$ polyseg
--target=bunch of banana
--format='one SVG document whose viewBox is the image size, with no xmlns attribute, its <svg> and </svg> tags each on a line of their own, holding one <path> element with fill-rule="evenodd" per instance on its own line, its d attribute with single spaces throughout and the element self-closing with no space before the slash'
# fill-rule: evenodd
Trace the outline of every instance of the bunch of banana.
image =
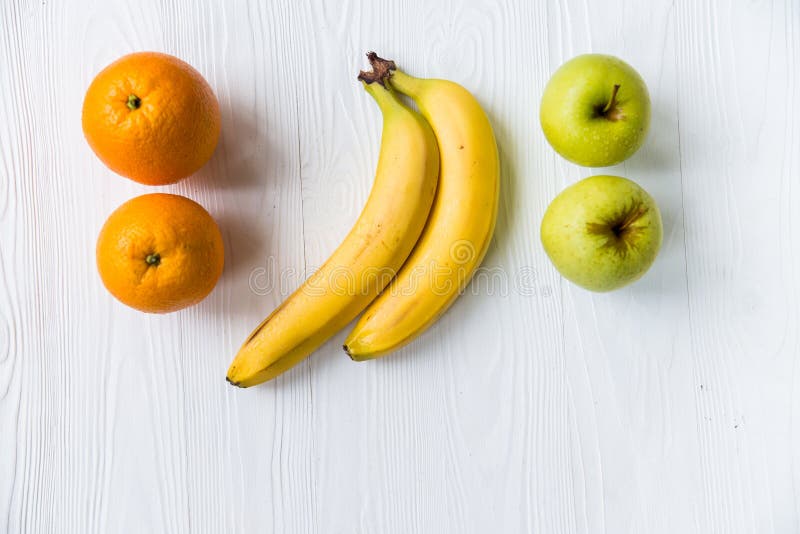
<svg viewBox="0 0 800 534">
<path fill-rule="evenodd" d="M 375 181 L 365 206 L 353 228 L 324 265 L 260 324 L 243 344 L 227 373 L 227 380 L 237 386 L 248 387 L 271 379 L 298 363 L 356 317 L 384 288 L 391 278 L 383 275 L 386 271 L 395 274 L 411 252 L 423 229 L 434 198 L 439 168 L 438 148 L 431 128 L 421 116 L 401 103 L 394 92 L 377 73 L 363 73 L 359 78 L 367 91 L 376 101 L 383 115 L 381 146 Z"/>
<path fill-rule="evenodd" d="M 358 75 L 368 93 L 377 101 L 384 118 L 380 155 L 375 181 L 367 203 L 353 229 L 326 263 L 254 330 L 240 350 L 228 371 L 227 381 L 245 388 L 271 379 L 298 363 L 367 308 L 343 346 L 352 359 L 361 361 L 377 357 L 409 343 L 440 317 L 465 287 L 487 251 L 496 220 L 499 190 L 499 157 L 493 133 L 487 117 L 473 96 L 461 86 L 447 80 L 417 79 L 397 70 L 394 63 L 368 53 L 373 70 Z M 394 90 L 404 93 L 415 101 L 425 119 L 399 102 Z M 383 291 L 389 280 L 374 273 L 397 273 L 390 290 Z"/>
<path fill-rule="evenodd" d="M 372 302 L 345 341 L 344 350 L 353 360 L 362 361 L 384 355 L 412 341 L 440 317 L 463 290 L 486 254 L 495 227 L 499 195 L 499 155 L 492 128 L 487 116 L 474 97 L 460 85 L 446 80 L 415 78 L 395 69 L 393 62 L 388 62 L 371 53 L 368 57 L 374 68 L 388 68 L 391 73 L 389 85 L 413 99 L 436 134 L 440 155 L 440 168 L 438 190 L 427 224 L 416 246 L 392 284 L 391 290 L 385 292 Z"/>
</svg>

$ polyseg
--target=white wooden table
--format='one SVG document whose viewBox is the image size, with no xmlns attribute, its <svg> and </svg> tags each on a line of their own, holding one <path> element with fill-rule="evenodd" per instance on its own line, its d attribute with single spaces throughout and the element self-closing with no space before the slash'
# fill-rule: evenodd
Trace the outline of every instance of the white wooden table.
<svg viewBox="0 0 800 534">
<path fill-rule="evenodd" d="M 316 532 L 321 533 L 800 533 L 800 144 L 800 4 L 795 0 L 638 0 L 329 2 L 285 0 L 1 0 L 0 10 L 0 533 Z M 501 282 L 474 284 L 441 321 L 413 345 L 384 360 L 355 365 L 341 350 L 342 333 L 290 373 L 252 390 L 233 389 L 223 380 L 229 361 L 249 331 L 331 252 L 356 218 L 371 185 L 379 145 L 380 115 L 354 78 L 372 48 L 416 75 L 454 79 L 475 92 L 494 122 L 502 157 L 501 207 L 496 236 L 485 264 Z M 539 222 L 549 201 L 566 185 L 596 172 L 566 163 L 549 148 L 538 125 L 538 100 L 551 71 L 571 56 L 590 51 L 619 55 L 638 69 L 649 86 L 654 107 L 651 134 L 639 154 L 609 171 L 636 180 L 653 194 L 662 208 L 666 234 L 661 256 L 643 281 L 613 294 L 593 295 L 564 282 L 548 262 L 538 238 Z M 161 50 L 181 57 L 204 73 L 219 97 L 223 118 L 222 142 L 207 168 L 177 186 L 152 189 L 115 176 L 98 161 L 82 137 L 80 118 L 83 95 L 94 74 L 118 56 L 137 50 Z M 156 190 L 174 191 L 199 201 L 218 219 L 226 242 L 226 269 L 218 287 L 200 306 L 166 316 L 147 316 L 121 306 L 103 289 L 94 265 L 94 240 L 108 213 L 129 198 Z"/>
</svg>

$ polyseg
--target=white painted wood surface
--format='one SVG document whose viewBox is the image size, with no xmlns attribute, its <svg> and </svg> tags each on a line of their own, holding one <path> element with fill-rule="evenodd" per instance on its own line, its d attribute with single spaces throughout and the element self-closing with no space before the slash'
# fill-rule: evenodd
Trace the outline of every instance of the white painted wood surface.
<svg viewBox="0 0 800 534">
<path fill-rule="evenodd" d="M 800 527 L 800 207 L 800 6 L 796 0 L 636 0 L 327 2 L 304 0 L 1 0 L 0 10 L 0 533 L 222 532 L 331 533 L 799 533 Z M 476 284 L 430 332 L 395 356 L 364 364 L 354 364 L 339 350 L 344 332 L 289 374 L 246 392 L 224 383 L 228 362 L 251 328 L 328 255 L 352 224 L 369 190 L 379 145 L 380 113 L 354 79 L 372 48 L 414 74 L 454 79 L 474 91 L 494 122 L 503 160 L 502 199 L 496 237 L 485 264 L 507 280 L 506 288 Z M 226 270 L 217 289 L 199 306 L 167 316 L 146 316 L 123 307 L 104 291 L 94 268 L 94 240 L 106 216 L 124 200 L 153 190 L 115 176 L 98 161 L 81 136 L 80 111 L 84 91 L 99 69 L 127 52 L 158 49 L 181 57 L 202 71 L 219 96 L 223 117 L 222 142 L 208 167 L 168 190 L 197 199 L 219 220 L 226 243 Z M 549 264 L 538 240 L 538 225 L 547 204 L 562 187 L 594 172 L 565 162 L 548 147 L 538 125 L 538 99 L 551 72 L 568 57 L 591 50 L 619 55 L 640 70 L 650 89 L 654 107 L 651 135 L 640 153 L 611 171 L 636 180 L 654 195 L 663 210 L 666 238 L 662 253 L 647 278 L 622 291 L 597 296 L 568 285 Z"/>
</svg>

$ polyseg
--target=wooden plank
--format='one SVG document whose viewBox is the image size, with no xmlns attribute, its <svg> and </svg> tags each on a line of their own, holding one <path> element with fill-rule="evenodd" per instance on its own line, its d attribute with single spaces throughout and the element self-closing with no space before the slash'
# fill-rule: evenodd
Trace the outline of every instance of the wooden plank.
<svg viewBox="0 0 800 534">
<path fill-rule="evenodd" d="M 796 397 L 798 344 L 796 327 L 798 266 L 792 252 L 797 249 L 796 184 L 800 158 L 797 127 L 797 70 L 799 13 L 795 2 L 743 5 L 719 1 L 702 4 L 681 1 L 677 4 L 680 131 L 686 229 L 687 267 L 700 468 L 698 474 L 704 495 L 699 512 L 700 529 L 707 532 L 786 532 L 798 530 L 796 482 L 797 471 L 786 466 L 797 446 L 791 428 L 797 416 L 790 408 Z"/>
</svg>

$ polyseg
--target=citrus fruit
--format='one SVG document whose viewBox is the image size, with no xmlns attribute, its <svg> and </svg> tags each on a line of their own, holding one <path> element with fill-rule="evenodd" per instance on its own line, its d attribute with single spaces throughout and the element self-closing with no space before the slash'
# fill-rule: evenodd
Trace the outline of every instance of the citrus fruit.
<svg viewBox="0 0 800 534">
<path fill-rule="evenodd" d="M 158 185 L 174 183 L 196 172 L 210 159 L 218 142 L 220 131 L 220 116 L 219 105 L 213 91 L 201 74 L 184 61 L 166 54 L 151 52 L 142 52 L 124 56 L 108 66 L 97 75 L 88 89 L 83 103 L 82 124 L 85 137 L 95 154 L 113 171 L 143 184 Z"/>
<path fill-rule="evenodd" d="M 178 195 L 158 193 L 139 196 L 124 203 L 110 215 L 99 234 L 96 250 L 97 267 L 103 283 L 113 296 L 128 306 L 148 313 L 165 313 L 178 310 L 199 302 L 211 292 L 223 270 L 224 250 L 220 230 L 211 215 L 198 203 Z"/>
</svg>

